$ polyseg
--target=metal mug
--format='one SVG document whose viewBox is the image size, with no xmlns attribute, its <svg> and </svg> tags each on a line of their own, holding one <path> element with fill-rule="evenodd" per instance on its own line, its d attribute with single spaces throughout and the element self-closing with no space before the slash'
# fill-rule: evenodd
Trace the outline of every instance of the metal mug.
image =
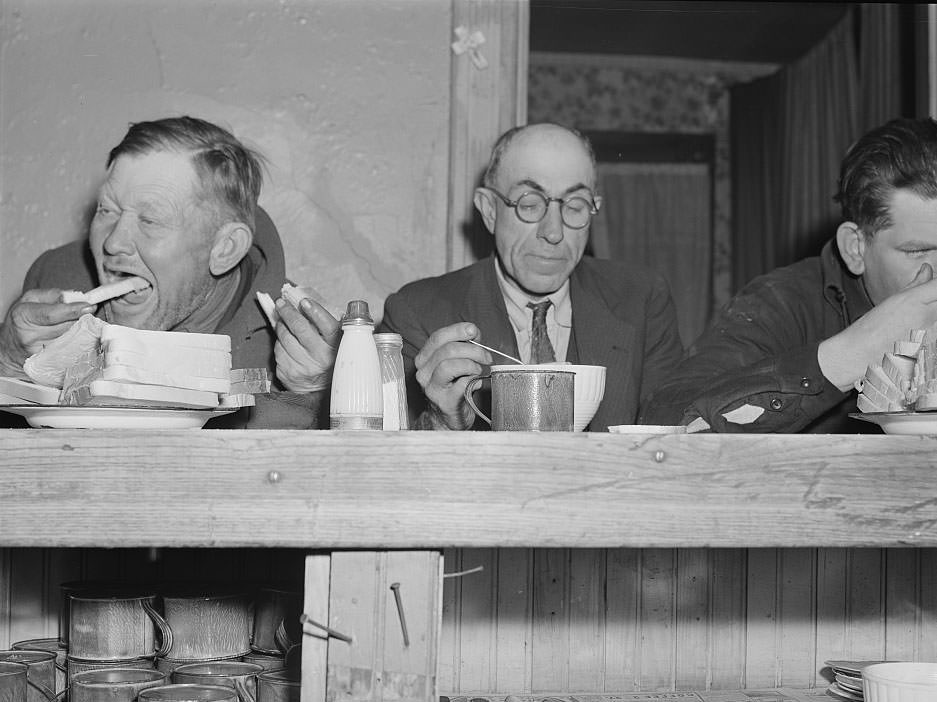
<svg viewBox="0 0 937 702">
<path fill-rule="evenodd" d="M 237 691 L 241 702 L 256 702 L 256 684 L 257 676 L 265 670 L 258 664 L 235 661 L 217 661 L 211 662 L 187 664 L 174 669 L 172 673 L 172 682 L 179 684 L 189 683 L 215 685 L 230 687 Z"/>
<path fill-rule="evenodd" d="M 73 675 L 69 688 L 69 702 L 134 702 L 142 690 L 167 684 L 167 674 L 153 669 L 121 668 L 107 668 L 109 669 L 90 670 Z"/>
<path fill-rule="evenodd" d="M 7 650 L 0 652 L 0 662 L 24 664 L 27 668 L 27 688 L 26 702 L 51 702 L 55 700 L 56 654 L 48 651 L 36 650 Z"/>
<path fill-rule="evenodd" d="M 236 691 L 230 688 L 216 685 L 188 684 L 171 684 L 151 688 L 141 691 L 137 698 L 138 702 L 238 702 L 238 695 Z"/>
<path fill-rule="evenodd" d="M 69 656 L 84 661 L 107 661 L 126 660 L 165 654 L 172 646 L 172 633 L 162 616 L 154 609 L 155 595 L 115 593 L 101 596 L 80 594 L 69 595 Z M 160 632 L 161 645 L 156 646 L 156 631 Z"/>
<path fill-rule="evenodd" d="M 299 670 L 291 668 L 279 670 L 268 671 L 260 675 L 257 680 L 257 702 L 300 702 L 301 696 L 301 676 Z"/>
<path fill-rule="evenodd" d="M 493 365 L 489 373 L 473 377 L 467 384 L 464 395 L 472 410 L 496 431 L 572 431 L 574 424 L 574 393 L 575 373 L 558 367 L 548 367 L 541 365 Z M 491 383 L 491 418 L 485 415 L 474 402 L 473 394 L 477 386 L 490 377 Z"/>
<path fill-rule="evenodd" d="M 67 685 L 67 673 L 66 660 L 67 650 L 60 642 L 58 638 L 43 638 L 41 639 L 30 639 L 18 641 L 11 644 L 11 650 L 31 650 L 46 651 L 55 654 L 55 692 L 58 693 L 64 691 Z"/>
<path fill-rule="evenodd" d="M 0 662 L 0 702 L 25 702 L 27 695 L 27 672 L 28 668 L 25 664 L 13 662 Z"/>
<path fill-rule="evenodd" d="M 162 658 L 156 659 L 155 668 L 170 675 L 178 668 L 185 665 L 222 661 L 229 662 L 238 662 L 242 660 L 242 656 L 233 656 L 231 657 L 205 658 L 193 659 L 182 659 Z"/>
<path fill-rule="evenodd" d="M 283 655 L 301 639 L 301 626 L 299 618 L 302 613 L 303 592 L 267 586 L 258 589 L 255 597 L 253 627 L 251 646 L 252 651 L 273 655 Z"/>
<path fill-rule="evenodd" d="M 164 616 L 172 635 L 172 645 L 164 655 L 168 659 L 185 659 L 204 660 L 242 656 L 251 651 L 250 640 L 253 618 L 251 597 L 244 591 L 223 590 L 211 585 L 185 585 L 164 593 L 162 597 Z"/>
<path fill-rule="evenodd" d="M 243 661 L 257 664 L 266 670 L 277 670 L 285 667 L 285 656 L 282 654 L 277 655 L 261 653 L 253 650 L 252 652 L 242 657 Z"/>
</svg>

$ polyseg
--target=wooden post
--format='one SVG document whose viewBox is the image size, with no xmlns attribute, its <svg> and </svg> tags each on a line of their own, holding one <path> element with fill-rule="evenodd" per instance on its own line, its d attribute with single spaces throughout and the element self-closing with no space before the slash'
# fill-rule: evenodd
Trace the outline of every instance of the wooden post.
<svg viewBox="0 0 937 702">
<path fill-rule="evenodd" d="M 302 702 L 322 702 L 327 699 L 377 702 L 385 699 L 397 702 L 434 702 L 438 699 L 437 678 L 438 641 L 441 624 L 442 559 L 439 551 L 355 551 L 307 558 L 305 613 L 315 624 L 305 623 Z M 328 593 L 323 612 L 323 593 Z M 319 643 L 325 642 L 325 657 Z M 318 624 L 329 627 L 328 633 Z"/>
<path fill-rule="evenodd" d="M 469 32 L 480 32 L 485 41 L 476 48 L 485 63 L 481 64 L 468 52 L 451 54 L 449 211 L 447 233 L 447 269 L 452 270 L 470 264 L 491 250 L 491 238 L 474 215 L 473 192 L 487 163 L 492 146 L 499 135 L 510 128 L 526 122 L 529 10 L 528 0 L 452 0 L 452 35 L 449 43 L 456 41 L 456 30 L 462 28 Z"/>
</svg>

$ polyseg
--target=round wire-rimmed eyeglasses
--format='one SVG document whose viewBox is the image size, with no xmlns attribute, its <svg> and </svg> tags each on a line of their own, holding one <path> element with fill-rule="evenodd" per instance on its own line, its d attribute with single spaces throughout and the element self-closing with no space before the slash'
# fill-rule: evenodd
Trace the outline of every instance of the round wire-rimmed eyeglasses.
<svg viewBox="0 0 937 702">
<path fill-rule="evenodd" d="M 565 225 L 573 229 L 581 229 L 588 225 L 592 216 L 599 212 L 599 203 L 590 200 L 582 196 L 576 195 L 566 198 L 560 198 L 550 197 L 538 191 L 528 191 L 523 193 L 515 200 L 511 200 L 493 188 L 485 187 L 506 205 L 514 210 L 517 217 L 523 222 L 532 224 L 540 222 L 546 215 L 550 202 L 559 202 L 561 217 Z"/>
</svg>

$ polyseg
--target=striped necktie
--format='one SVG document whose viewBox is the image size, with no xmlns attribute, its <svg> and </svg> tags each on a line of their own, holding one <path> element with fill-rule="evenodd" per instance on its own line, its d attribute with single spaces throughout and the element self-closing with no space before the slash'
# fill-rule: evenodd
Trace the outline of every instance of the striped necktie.
<svg viewBox="0 0 937 702">
<path fill-rule="evenodd" d="M 531 338 L 531 354 L 530 363 L 535 364 L 556 362 L 555 353 L 548 335 L 546 321 L 546 313 L 552 302 L 548 299 L 538 303 L 528 303 L 527 307 L 532 309 L 533 315 Z"/>
</svg>

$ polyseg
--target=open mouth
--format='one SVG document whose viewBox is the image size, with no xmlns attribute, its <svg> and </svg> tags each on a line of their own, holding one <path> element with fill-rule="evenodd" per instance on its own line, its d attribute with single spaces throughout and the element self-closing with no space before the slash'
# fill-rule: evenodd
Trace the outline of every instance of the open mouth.
<svg viewBox="0 0 937 702">
<path fill-rule="evenodd" d="M 141 303 L 147 299 L 153 291 L 153 287 L 151 282 L 131 272 L 120 271 L 112 269 L 105 269 L 104 272 L 108 283 L 112 284 L 127 281 L 133 278 L 143 279 L 146 284 L 145 286 L 138 285 L 121 295 L 110 300 L 111 304 L 120 304 L 120 303 L 132 305 Z"/>
</svg>

